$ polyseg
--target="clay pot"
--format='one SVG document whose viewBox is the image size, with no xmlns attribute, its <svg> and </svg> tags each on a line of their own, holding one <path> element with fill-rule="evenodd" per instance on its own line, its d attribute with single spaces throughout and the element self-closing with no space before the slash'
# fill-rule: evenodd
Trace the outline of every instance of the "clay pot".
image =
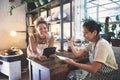
<svg viewBox="0 0 120 80">
<path fill-rule="evenodd" d="M 58 20 L 58 13 L 54 13 L 52 16 L 52 19 L 53 21 Z"/>
<path fill-rule="evenodd" d="M 46 20 L 47 22 L 52 21 L 52 16 L 48 16 Z"/>
<path fill-rule="evenodd" d="M 67 15 L 64 11 L 63 13 L 63 19 L 66 19 L 67 17 Z M 61 14 L 59 12 L 58 17 L 58 19 L 61 19 Z"/>
<path fill-rule="evenodd" d="M 39 0 L 39 3 L 42 5 L 44 5 L 48 3 L 47 0 Z"/>
<path fill-rule="evenodd" d="M 49 2 L 55 1 L 53 0 L 46 0 Z"/>
</svg>

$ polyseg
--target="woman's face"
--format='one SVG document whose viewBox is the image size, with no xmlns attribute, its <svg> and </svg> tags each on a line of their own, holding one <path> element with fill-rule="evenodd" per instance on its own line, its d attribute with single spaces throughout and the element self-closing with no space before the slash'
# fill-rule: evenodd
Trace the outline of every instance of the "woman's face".
<svg viewBox="0 0 120 80">
<path fill-rule="evenodd" d="M 40 24 L 37 26 L 37 30 L 41 37 L 42 36 L 47 36 L 47 34 L 48 30 L 46 25 L 44 24 Z"/>
<path fill-rule="evenodd" d="M 96 36 L 96 30 L 92 32 L 91 32 L 85 27 L 83 27 L 83 34 L 86 39 L 87 40 L 92 42 L 95 38 Z"/>
</svg>

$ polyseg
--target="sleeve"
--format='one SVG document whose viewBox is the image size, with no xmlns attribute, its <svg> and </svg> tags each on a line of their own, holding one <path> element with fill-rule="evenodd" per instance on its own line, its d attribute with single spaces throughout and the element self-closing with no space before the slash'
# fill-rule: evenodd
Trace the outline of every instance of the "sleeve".
<svg viewBox="0 0 120 80">
<path fill-rule="evenodd" d="M 107 44 L 105 43 L 100 43 L 96 46 L 95 50 L 94 61 L 99 61 L 97 62 L 105 63 L 108 55 L 108 51 Z"/>
</svg>

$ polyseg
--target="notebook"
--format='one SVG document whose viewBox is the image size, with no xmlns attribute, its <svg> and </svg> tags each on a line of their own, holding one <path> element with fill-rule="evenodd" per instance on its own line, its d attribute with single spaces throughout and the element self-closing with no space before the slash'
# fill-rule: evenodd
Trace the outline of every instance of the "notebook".
<svg viewBox="0 0 120 80">
<path fill-rule="evenodd" d="M 59 59 L 63 60 L 67 59 L 67 57 L 56 55 Z"/>
</svg>

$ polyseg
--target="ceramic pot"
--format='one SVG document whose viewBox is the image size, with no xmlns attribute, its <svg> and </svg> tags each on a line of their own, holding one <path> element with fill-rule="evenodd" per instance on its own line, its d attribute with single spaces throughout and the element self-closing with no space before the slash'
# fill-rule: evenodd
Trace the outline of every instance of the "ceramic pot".
<svg viewBox="0 0 120 80">
<path fill-rule="evenodd" d="M 42 6 L 43 5 L 47 4 L 47 0 L 39 0 L 39 2 Z"/>
<path fill-rule="evenodd" d="M 63 19 L 66 19 L 67 17 L 67 15 L 64 11 L 63 13 Z M 58 17 L 58 19 L 61 19 L 61 14 L 59 12 Z"/>
<path fill-rule="evenodd" d="M 52 19 L 53 21 L 58 20 L 58 13 L 54 13 L 52 16 Z"/>
<path fill-rule="evenodd" d="M 50 22 L 48 21 L 52 21 L 52 16 L 48 16 L 46 20 L 46 21 Z"/>
<path fill-rule="evenodd" d="M 27 10 L 30 11 L 36 8 L 35 4 L 33 3 L 28 3 L 27 6 Z"/>
<path fill-rule="evenodd" d="M 39 1 L 37 0 L 34 2 L 34 3 L 36 7 L 39 7 L 40 5 Z"/>
<path fill-rule="evenodd" d="M 48 2 L 51 2 L 55 0 L 53 0 L 48 0 Z"/>
</svg>

